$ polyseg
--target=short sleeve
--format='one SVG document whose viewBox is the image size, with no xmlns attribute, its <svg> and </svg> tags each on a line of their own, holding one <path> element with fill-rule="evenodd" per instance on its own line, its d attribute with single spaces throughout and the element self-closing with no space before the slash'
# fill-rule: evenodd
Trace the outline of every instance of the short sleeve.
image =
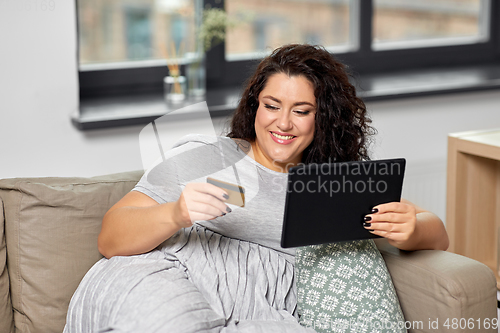
<svg viewBox="0 0 500 333">
<path fill-rule="evenodd" d="M 183 138 L 173 146 L 175 147 L 166 152 L 164 158 L 160 159 L 154 166 L 147 170 L 133 190 L 141 192 L 147 195 L 159 203 L 172 202 L 178 199 L 187 183 L 192 182 L 206 182 L 206 177 L 221 170 L 235 162 L 226 160 L 229 154 L 224 154 L 225 148 L 229 149 L 228 144 L 228 139 L 198 135 L 191 135 Z"/>
</svg>

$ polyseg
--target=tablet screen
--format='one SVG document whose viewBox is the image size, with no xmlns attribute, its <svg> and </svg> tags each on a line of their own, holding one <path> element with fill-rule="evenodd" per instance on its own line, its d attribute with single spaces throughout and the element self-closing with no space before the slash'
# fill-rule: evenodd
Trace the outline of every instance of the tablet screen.
<svg viewBox="0 0 500 333">
<path fill-rule="evenodd" d="M 400 201 L 405 168 L 405 158 L 396 159 L 300 165 L 289 169 L 281 244 L 283 248 L 379 237 L 366 230 L 363 226 L 364 216 L 371 213 L 372 208 L 379 204 Z"/>
</svg>

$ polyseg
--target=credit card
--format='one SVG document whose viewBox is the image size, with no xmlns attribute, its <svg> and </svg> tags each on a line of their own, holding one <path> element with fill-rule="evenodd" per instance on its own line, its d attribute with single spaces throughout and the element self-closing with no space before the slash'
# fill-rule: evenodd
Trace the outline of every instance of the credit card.
<svg viewBox="0 0 500 333">
<path fill-rule="evenodd" d="M 207 182 L 225 190 L 229 197 L 225 202 L 231 204 L 242 207 L 244 207 L 245 203 L 245 191 L 243 187 L 238 185 L 208 177 Z"/>
</svg>

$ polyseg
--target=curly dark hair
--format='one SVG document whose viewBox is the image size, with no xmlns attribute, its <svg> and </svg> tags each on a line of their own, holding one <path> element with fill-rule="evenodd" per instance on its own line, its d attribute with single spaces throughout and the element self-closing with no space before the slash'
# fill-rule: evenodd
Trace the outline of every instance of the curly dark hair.
<svg viewBox="0 0 500 333">
<path fill-rule="evenodd" d="M 349 77 L 346 66 L 340 62 L 322 46 L 302 44 L 289 44 L 275 50 L 259 64 L 253 76 L 249 78 L 231 122 L 231 128 L 228 137 L 244 139 L 253 142 L 256 138 L 254 125 L 259 102 L 258 97 L 270 76 L 281 73 L 291 76 L 303 76 L 313 84 L 317 107 L 315 119 L 315 132 L 313 140 L 303 153 L 302 163 L 318 163 L 369 160 L 368 147 L 371 135 L 375 134 L 375 130 L 370 126 L 371 120 L 368 116 L 364 102 L 357 95 L 354 87 L 349 81 Z"/>
</svg>

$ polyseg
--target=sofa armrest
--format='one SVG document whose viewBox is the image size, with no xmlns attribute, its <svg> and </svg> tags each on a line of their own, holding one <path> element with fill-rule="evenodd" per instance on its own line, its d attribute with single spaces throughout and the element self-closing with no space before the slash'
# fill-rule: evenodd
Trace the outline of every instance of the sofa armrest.
<svg viewBox="0 0 500 333">
<path fill-rule="evenodd" d="M 12 304 L 10 296 L 10 289 L 9 276 L 7 268 L 7 253 L 4 230 L 5 223 L 4 222 L 4 211 L 3 202 L 0 197 L 0 332 L 14 332 L 14 324 L 13 317 Z"/>
<path fill-rule="evenodd" d="M 403 251 L 391 246 L 384 240 L 377 240 L 377 245 L 385 261 L 392 278 L 410 332 L 498 332 L 491 323 L 497 324 L 497 297 L 496 279 L 490 268 L 479 262 L 463 256 L 443 251 L 424 250 L 411 252 Z"/>
<path fill-rule="evenodd" d="M 89 178 L 76 177 L 14 178 L 0 180 L 0 197 L 4 210 L 0 222 L 5 228 L 5 233 L 0 238 L 0 332 L 7 332 L 14 316 L 15 333 L 34 332 L 61 332 L 65 324 L 68 305 L 73 294 L 84 275 L 94 263 L 102 258 L 97 247 L 97 240 L 103 217 L 107 210 L 133 188 L 144 172 L 137 171 Z M 6 253 L 7 270 L 1 268 Z M 5 297 L 6 289 L 10 289 L 10 300 L 8 291 Z M 5 302 L 8 310 L 3 312 Z"/>
</svg>

